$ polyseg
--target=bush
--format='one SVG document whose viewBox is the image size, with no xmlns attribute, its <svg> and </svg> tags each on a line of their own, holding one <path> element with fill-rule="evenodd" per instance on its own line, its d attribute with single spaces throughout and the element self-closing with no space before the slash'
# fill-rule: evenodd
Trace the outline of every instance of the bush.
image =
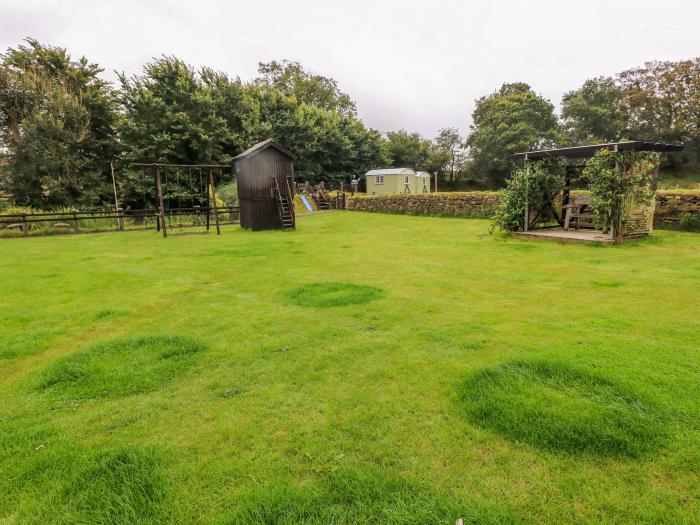
<svg viewBox="0 0 700 525">
<path fill-rule="evenodd" d="M 492 229 L 499 229 L 503 231 L 524 231 L 526 203 L 531 211 L 545 212 L 548 205 L 552 202 L 564 188 L 564 175 L 561 165 L 556 161 L 543 161 L 533 162 L 526 166 L 515 170 L 512 176 L 507 182 L 507 186 L 501 193 L 501 199 L 494 215 Z"/>
</svg>

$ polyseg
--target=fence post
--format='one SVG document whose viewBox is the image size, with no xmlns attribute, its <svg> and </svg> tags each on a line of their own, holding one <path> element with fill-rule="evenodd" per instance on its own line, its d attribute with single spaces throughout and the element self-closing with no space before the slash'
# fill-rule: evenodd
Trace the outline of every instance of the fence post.
<svg viewBox="0 0 700 525">
<path fill-rule="evenodd" d="M 194 226 L 198 226 L 199 224 L 200 205 L 195 205 L 194 208 Z"/>
<path fill-rule="evenodd" d="M 73 222 L 74 232 L 77 233 L 79 232 L 79 225 L 77 217 L 77 210 L 72 208 L 71 213 L 73 217 Z"/>
<path fill-rule="evenodd" d="M 24 236 L 28 236 L 28 227 L 29 225 L 27 221 L 26 213 L 22 213 L 22 220 L 23 224 L 22 225 L 22 229 Z"/>
<path fill-rule="evenodd" d="M 121 231 L 125 230 L 124 229 L 123 216 L 123 208 L 117 208 L 117 212 L 118 218 L 117 216 L 118 225 L 118 229 Z"/>
<path fill-rule="evenodd" d="M 233 205 L 228 205 L 229 215 L 229 223 L 233 225 L 234 221 Z"/>
</svg>

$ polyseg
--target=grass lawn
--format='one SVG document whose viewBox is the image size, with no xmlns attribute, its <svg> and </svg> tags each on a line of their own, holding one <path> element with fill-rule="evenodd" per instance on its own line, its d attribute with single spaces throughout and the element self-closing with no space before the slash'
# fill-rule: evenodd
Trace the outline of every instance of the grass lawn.
<svg viewBox="0 0 700 525">
<path fill-rule="evenodd" d="M 488 221 L 337 212 L 299 218 L 297 232 L 246 232 L 228 225 L 221 235 L 173 236 L 165 240 L 152 231 L 5 240 L 0 243 L 0 523 L 413 523 L 497 523 L 700 522 L 700 235 L 659 230 L 648 240 L 616 247 L 565 245 L 487 235 Z"/>
</svg>

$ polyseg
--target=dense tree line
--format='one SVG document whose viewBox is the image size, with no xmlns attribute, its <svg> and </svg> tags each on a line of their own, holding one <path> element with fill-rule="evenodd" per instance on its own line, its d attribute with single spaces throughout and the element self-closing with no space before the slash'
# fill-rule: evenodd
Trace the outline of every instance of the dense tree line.
<svg viewBox="0 0 700 525">
<path fill-rule="evenodd" d="M 684 142 L 686 149 L 669 168 L 680 168 L 700 162 L 700 59 L 675 62 L 652 62 L 611 77 L 594 78 L 564 95 L 559 118 L 553 105 L 525 83 L 509 83 L 476 101 L 468 137 L 462 137 L 456 128 L 445 128 L 432 140 L 402 129 L 382 135 L 359 121 L 354 101 L 339 88 L 335 80 L 308 72 L 298 62 L 278 61 L 259 64 L 259 76 L 248 83 L 205 67 L 197 70 L 175 57 L 162 57 L 146 64 L 140 74 L 129 77 L 120 74 L 116 87 L 99 78 L 104 69 L 84 58 L 75 61 L 66 50 L 30 40 L 0 55 L 0 189 L 13 194 L 18 204 L 46 208 L 71 205 L 93 206 L 112 201 L 110 162 L 117 164 L 123 201 L 127 205 L 140 199 L 151 183 L 124 167 L 135 161 L 183 163 L 227 163 L 240 152 L 260 140 L 274 138 L 297 155 L 296 169 L 299 179 L 334 182 L 362 174 L 369 169 L 387 166 L 410 167 L 438 174 L 442 190 L 465 186 L 500 187 L 512 168 L 510 154 L 533 148 L 629 139 Z"/>
<path fill-rule="evenodd" d="M 146 64 L 141 74 L 130 77 L 120 74 L 117 88 L 113 88 L 99 78 L 102 69 L 83 58 L 75 62 L 65 50 L 30 40 L 0 57 L 0 144 L 7 160 L 2 166 L 1 187 L 12 194 L 18 204 L 45 208 L 73 205 L 93 206 L 113 201 L 110 161 L 118 164 L 123 205 L 140 205 L 152 182 L 127 168 L 130 162 L 205 163 L 230 163 L 233 157 L 256 142 L 272 137 L 297 155 L 296 170 L 299 179 L 336 182 L 391 163 L 387 144 L 379 132 L 367 128 L 356 116 L 356 107 L 348 95 L 340 91 L 335 80 L 308 73 L 298 63 L 285 61 L 260 64 L 260 76 L 248 84 L 207 68 L 197 70 L 175 57 L 162 57 Z"/>
</svg>

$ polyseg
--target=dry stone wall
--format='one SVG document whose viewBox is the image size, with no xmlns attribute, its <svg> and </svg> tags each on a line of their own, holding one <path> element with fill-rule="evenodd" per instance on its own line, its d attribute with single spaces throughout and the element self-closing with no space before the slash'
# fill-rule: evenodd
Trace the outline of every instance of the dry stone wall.
<svg viewBox="0 0 700 525">
<path fill-rule="evenodd" d="M 465 193 L 444 193 L 396 195 L 358 195 L 349 199 L 348 210 L 383 213 L 462 217 L 491 217 L 499 202 L 499 194 L 495 192 L 467 192 Z M 700 227 L 700 193 L 688 193 L 658 192 L 657 197 L 655 219 L 655 225 L 670 227 Z"/>
<path fill-rule="evenodd" d="M 406 195 L 355 196 L 350 199 L 348 209 L 358 211 L 439 216 L 468 217 L 488 217 L 492 216 L 500 199 L 498 193 L 492 192 L 471 192 L 467 193 L 441 193 Z"/>
<path fill-rule="evenodd" d="M 683 193 L 661 192 L 657 193 L 654 223 L 660 226 L 668 226 L 676 228 L 700 228 L 700 192 L 696 193 Z"/>
</svg>

